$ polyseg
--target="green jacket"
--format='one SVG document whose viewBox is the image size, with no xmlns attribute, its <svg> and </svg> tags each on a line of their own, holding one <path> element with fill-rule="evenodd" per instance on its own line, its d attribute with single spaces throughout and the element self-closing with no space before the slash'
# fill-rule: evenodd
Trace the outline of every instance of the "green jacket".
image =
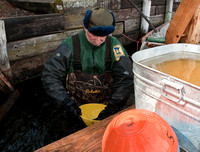
<svg viewBox="0 0 200 152">
<path fill-rule="evenodd" d="M 80 47 L 80 54 L 81 58 L 82 70 L 83 73 L 96 74 L 100 74 L 104 73 L 105 69 L 105 57 L 106 47 L 106 43 L 104 43 L 100 46 L 96 46 L 91 44 L 87 39 L 85 35 L 85 31 L 83 29 L 83 31 L 79 33 Z M 115 37 L 111 36 L 111 58 L 112 62 L 111 64 L 112 66 L 115 60 L 116 62 L 117 57 L 120 57 L 120 53 L 122 53 L 121 56 L 124 52 L 124 56 L 128 56 L 127 52 L 126 51 L 120 43 Z M 73 50 L 73 44 L 72 37 L 68 37 L 68 38 L 64 40 L 61 44 L 67 45 L 70 49 L 70 50 Z M 70 66 L 69 73 L 74 72 L 73 67 L 73 51 L 72 51 L 72 55 L 70 61 Z M 118 56 L 113 53 L 118 51 L 120 51 Z M 95 68 L 95 72 L 94 70 Z"/>
<path fill-rule="evenodd" d="M 55 100 L 57 104 L 64 108 L 68 104 L 66 99 L 69 99 L 69 95 L 66 90 L 66 78 L 67 74 L 73 72 L 73 47 L 72 36 L 63 41 L 52 55 L 45 64 L 42 74 L 42 79 L 43 87 L 47 94 Z M 115 37 L 111 36 L 111 56 L 112 60 L 111 67 L 112 65 L 111 71 L 111 75 L 113 79 L 111 90 L 111 95 L 109 101 L 111 106 L 107 106 L 107 108 L 113 107 L 115 112 L 121 109 L 129 97 L 133 90 L 133 77 L 132 64 L 130 60 L 127 55 L 127 53 L 124 49 L 120 43 Z M 100 74 L 104 73 L 105 69 L 105 55 L 106 47 L 105 43 L 98 47 L 93 45 L 89 43 L 85 35 L 85 31 L 79 32 L 80 46 L 80 50 L 82 70 L 83 73 L 94 74 Z"/>
</svg>

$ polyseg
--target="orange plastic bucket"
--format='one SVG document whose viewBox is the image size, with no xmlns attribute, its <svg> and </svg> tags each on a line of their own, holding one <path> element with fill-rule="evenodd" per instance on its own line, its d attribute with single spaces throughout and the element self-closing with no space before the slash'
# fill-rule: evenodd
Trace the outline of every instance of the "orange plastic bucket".
<svg viewBox="0 0 200 152">
<path fill-rule="evenodd" d="M 124 112 L 117 116 L 110 122 L 105 131 L 103 136 L 102 143 L 102 151 L 105 152 L 178 152 L 179 148 L 178 145 L 178 141 L 175 133 L 171 127 L 162 117 L 155 113 L 147 110 L 139 109 L 133 109 Z"/>
</svg>

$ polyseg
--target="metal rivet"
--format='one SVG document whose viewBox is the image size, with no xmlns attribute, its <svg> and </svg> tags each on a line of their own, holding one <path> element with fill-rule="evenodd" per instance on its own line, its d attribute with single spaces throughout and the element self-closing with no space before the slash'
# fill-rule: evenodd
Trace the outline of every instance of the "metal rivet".
<svg viewBox="0 0 200 152">
<path fill-rule="evenodd" d="M 60 55 L 60 53 L 57 53 L 56 56 L 59 57 Z"/>
</svg>

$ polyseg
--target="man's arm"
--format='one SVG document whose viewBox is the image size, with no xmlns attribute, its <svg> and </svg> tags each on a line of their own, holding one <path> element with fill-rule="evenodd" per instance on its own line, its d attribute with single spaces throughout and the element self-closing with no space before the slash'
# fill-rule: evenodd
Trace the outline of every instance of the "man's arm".
<svg viewBox="0 0 200 152">
<path fill-rule="evenodd" d="M 45 64 L 44 67 L 42 74 L 42 78 L 41 78 L 44 89 L 47 94 L 51 97 L 60 105 L 68 95 L 65 88 L 65 81 L 68 68 L 69 70 L 70 62 L 71 51 L 66 45 L 62 44 L 61 44 L 52 55 Z"/>
<path fill-rule="evenodd" d="M 65 44 L 61 44 L 49 59 L 44 66 L 44 68 L 42 74 L 42 79 L 43 87 L 47 94 L 54 99 L 58 106 L 62 108 L 64 113 L 64 114 L 68 114 L 72 117 L 77 120 L 77 121 L 81 127 L 86 127 L 80 116 L 81 114 L 81 110 L 78 105 L 75 101 L 71 100 L 70 96 L 67 93 L 65 88 L 66 82 L 66 74 L 70 67 L 71 50 Z"/>
<path fill-rule="evenodd" d="M 101 112 L 96 120 L 101 120 L 121 110 L 130 96 L 133 91 L 133 76 L 132 67 L 132 63 L 128 57 L 126 56 L 121 56 L 119 60 L 120 61 L 115 61 L 113 65 L 112 75 L 113 77 L 113 83 L 111 96 L 106 108 Z"/>
</svg>

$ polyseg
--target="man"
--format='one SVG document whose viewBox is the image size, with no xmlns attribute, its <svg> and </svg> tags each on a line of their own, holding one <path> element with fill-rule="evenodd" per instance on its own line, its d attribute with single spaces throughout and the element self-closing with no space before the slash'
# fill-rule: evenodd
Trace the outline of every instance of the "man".
<svg viewBox="0 0 200 152">
<path fill-rule="evenodd" d="M 133 81 L 132 64 L 128 57 L 127 53 L 118 40 L 109 34 L 115 32 L 115 18 L 113 13 L 109 10 L 99 7 L 93 9 L 89 9 L 86 13 L 83 21 L 84 27 L 83 31 L 76 35 L 65 39 L 49 59 L 45 65 L 42 75 L 42 80 L 44 88 L 47 94 L 52 97 L 63 110 L 74 117 L 80 119 L 81 111 L 79 107 L 80 104 L 95 102 L 104 103 L 108 106 L 99 115 L 97 119 L 101 120 L 121 110 L 131 94 L 133 90 Z"/>
</svg>

